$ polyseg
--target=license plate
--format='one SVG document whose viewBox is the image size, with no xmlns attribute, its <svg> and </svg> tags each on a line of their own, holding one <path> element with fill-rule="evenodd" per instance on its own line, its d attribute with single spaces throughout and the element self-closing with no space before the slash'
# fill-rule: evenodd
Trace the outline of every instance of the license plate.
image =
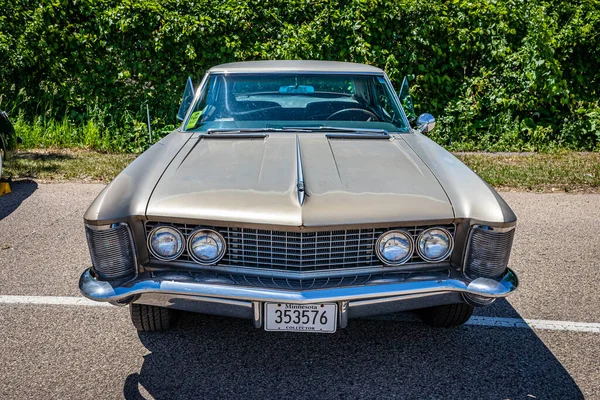
<svg viewBox="0 0 600 400">
<path fill-rule="evenodd" d="M 296 304 L 274 303 L 265 303 L 265 331 L 286 331 L 305 332 L 332 333 L 336 331 L 337 323 L 337 304 Z"/>
</svg>

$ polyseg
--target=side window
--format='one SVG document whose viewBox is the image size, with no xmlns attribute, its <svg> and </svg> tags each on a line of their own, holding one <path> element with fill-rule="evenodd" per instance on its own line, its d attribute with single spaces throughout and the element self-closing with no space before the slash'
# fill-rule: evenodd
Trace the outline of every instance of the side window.
<svg viewBox="0 0 600 400">
<path fill-rule="evenodd" d="M 191 130 L 195 129 L 205 120 L 209 117 L 209 113 L 210 109 L 215 107 L 210 107 L 208 106 L 214 102 L 214 96 L 215 86 L 214 77 L 211 77 L 205 86 L 200 96 L 198 101 L 197 101 L 185 127 L 186 130 Z"/>
<path fill-rule="evenodd" d="M 389 92 L 388 87 L 384 79 L 380 77 L 375 78 L 377 81 L 375 85 L 376 99 L 377 105 L 385 119 L 389 122 L 393 122 L 397 117 L 394 112 L 394 107 L 390 104 L 392 96 Z"/>
</svg>

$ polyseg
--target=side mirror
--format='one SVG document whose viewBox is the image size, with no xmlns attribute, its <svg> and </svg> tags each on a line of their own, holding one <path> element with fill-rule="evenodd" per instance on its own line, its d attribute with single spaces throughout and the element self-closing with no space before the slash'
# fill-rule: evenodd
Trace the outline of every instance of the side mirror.
<svg viewBox="0 0 600 400">
<path fill-rule="evenodd" d="M 194 97 L 194 88 L 193 83 L 190 76 L 188 77 L 186 85 L 178 112 L 177 117 L 178 120 L 183 121 L 187 112 L 193 101 Z"/>
<path fill-rule="evenodd" d="M 435 118 L 430 114 L 425 113 L 420 115 L 417 120 L 417 130 L 421 133 L 429 133 L 435 128 L 436 122 Z"/>
</svg>

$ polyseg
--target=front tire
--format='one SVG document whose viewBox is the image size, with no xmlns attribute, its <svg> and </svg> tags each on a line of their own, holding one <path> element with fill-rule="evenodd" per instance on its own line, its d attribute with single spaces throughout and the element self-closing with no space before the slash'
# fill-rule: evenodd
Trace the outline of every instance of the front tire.
<svg viewBox="0 0 600 400">
<path fill-rule="evenodd" d="M 133 303 L 129 305 L 131 320 L 135 328 L 140 332 L 159 331 L 164 331 L 169 329 L 174 325 L 175 319 L 175 313 L 172 309 L 141 304 L 135 304 Z"/>
<path fill-rule="evenodd" d="M 453 304 L 437 306 L 418 310 L 418 313 L 422 320 L 428 325 L 435 327 L 443 327 L 443 328 L 460 326 L 469 320 L 475 307 L 465 303 L 460 303 L 458 304 Z"/>
</svg>

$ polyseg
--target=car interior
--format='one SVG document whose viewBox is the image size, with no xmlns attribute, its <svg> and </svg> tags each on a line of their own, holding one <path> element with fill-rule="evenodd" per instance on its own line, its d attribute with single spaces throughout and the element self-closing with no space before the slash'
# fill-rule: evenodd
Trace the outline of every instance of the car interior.
<svg viewBox="0 0 600 400">
<path fill-rule="evenodd" d="M 385 113 L 377 103 L 374 85 L 369 85 L 367 81 L 362 79 L 353 81 L 354 94 L 313 91 L 309 94 L 305 93 L 282 93 L 283 90 L 252 93 L 246 93 L 236 92 L 234 80 L 218 76 L 212 90 L 207 95 L 207 108 L 204 114 L 203 122 L 225 120 L 246 121 L 277 120 L 319 120 L 364 121 L 379 121 L 384 119 Z"/>
</svg>

